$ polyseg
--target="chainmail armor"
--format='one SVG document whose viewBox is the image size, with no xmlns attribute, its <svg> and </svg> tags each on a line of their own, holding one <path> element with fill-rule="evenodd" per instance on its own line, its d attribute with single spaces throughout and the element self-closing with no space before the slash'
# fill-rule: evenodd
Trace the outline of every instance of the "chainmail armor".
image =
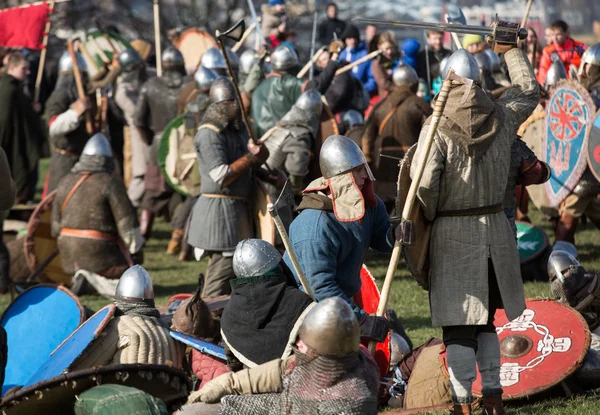
<svg viewBox="0 0 600 415">
<path fill-rule="evenodd" d="M 517 138 L 511 148 L 511 156 L 509 173 L 503 206 L 505 215 L 509 221 L 516 239 L 515 209 L 516 203 L 516 186 L 518 185 L 519 171 L 523 161 L 534 160 L 536 157 L 530 148 L 521 140 Z"/>
<path fill-rule="evenodd" d="M 240 414 L 248 415 L 281 414 L 295 415 L 318 414 L 336 415 L 341 414 L 352 415 L 377 414 L 378 373 L 374 363 L 361 353 L 339 358 L 320 356 L 312 358 L 295 350 L 296 361 L 283 380 L 283 391 L 279 394 L 265 394 L 249 396 L 226 396 L 221 401 L 223 414 Z"/>
</svg>

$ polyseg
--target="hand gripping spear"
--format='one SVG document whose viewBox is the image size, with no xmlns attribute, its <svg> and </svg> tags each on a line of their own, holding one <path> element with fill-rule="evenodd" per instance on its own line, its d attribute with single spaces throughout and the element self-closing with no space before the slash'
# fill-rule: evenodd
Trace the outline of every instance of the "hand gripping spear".
<svg viewBox="0 0 600 415">
<path fill-rule="evenodd" d="M 242 19 L 229 29 L 222 33 L 218 30 L 216 31 L 215 35 L 221 51 L 226 63 L 228 73 L 234 87 L 238 103 L 242 116 L 250 137 L 255 145 L 261 145 L 255 137 L 246 113 L 236 79 L 233 72 L 223 40 L 223 37 L 231 39 L 236 42 L 240 40 L 245 31 L 245 21 Z"/>
<path fill-rule="evenodd" d="M 294 251 L 285 228 L 281 219 L 278 214 L 278 208 L 286 206 L 293 206 L 293 195 L 289 187 L 289 181 L 287 181 L 284 186 L 276 202 L 268 204 L 267 208 L 280 235 L 294 269 L 307 295 L 314 299 L 315 299 L 314 293 L 309 283 L 300 266 L 299 261 Z"/>
</svg>

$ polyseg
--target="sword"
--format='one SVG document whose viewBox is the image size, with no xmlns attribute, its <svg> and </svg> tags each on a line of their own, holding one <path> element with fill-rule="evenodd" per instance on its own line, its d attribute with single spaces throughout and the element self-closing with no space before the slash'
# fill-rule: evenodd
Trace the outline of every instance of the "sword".
<svg viewBox="0 0 600 415">
<path fill-rule="evenodd" d="M 294 251 L 285 228 L 281 219 L 278 214 L 278 207 L 293 206 L 294 202 L 292 193 L 289 187 L 289 181 L 286 182 L 276 202 L 268 204 L 267 208 L 280 235 L 294 269 L 307 295 L 308 295 L 314 300 L 315 298 L 314 293 L 309 283 L 300 266 L 299 261 Z"/>
<path fill-rule="evenodd" d="M 249 9 L 252 21 L 252 22 L 256 24 L 255 28 L 256 28 L 258 34 L 258 38 L 260 41 L 260 45 L 265 45 L 266 42 L 259 24 L 259 22 L 255 9 L 253 2 L 253 0 L 247 0 L 247 2 Z"/>
<path fill-rule="evenodd" d="M 310 57 L 314 56 L 315 52 L 316 37 L 318 12 L 316 10 L 314 13 L 313 21 L 312 34 L 311 46 Z M 310 63 L 309 80 L 312 80 L 314 75 L 314 62 L 311 57 Z"/>
<path fill-rule="evenodd" d="M 397 21 L 374 19 L 354 18 L 353 20 L 365 23 L 386 26 L 443 31 L 462 34 L 480 34 L 490 36 L 494 42 L 502 44 L 516 44 L 518 39 L 527 39 L 527 30 L 516 23 L 500 20 L 499 21 L 497 15 L 495 20 L 489 27 L 469 25 L 463 25 L 447 23 L 448 24 L 421 22 Z"/>
</svg>

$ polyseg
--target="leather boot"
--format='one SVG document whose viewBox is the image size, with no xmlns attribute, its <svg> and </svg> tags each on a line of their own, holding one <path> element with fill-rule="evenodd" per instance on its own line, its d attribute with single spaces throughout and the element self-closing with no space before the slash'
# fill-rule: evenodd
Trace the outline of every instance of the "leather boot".
<svg viewBox="0 0 600 415">
<path fill-rule="evenodd" d="M 579 220 L 579 219 L 572 216 L 564 212 L 559 219 L 557 225 L 555 235 L 555 241 L 564 241 L 572 243 L 576 242 L 575 241 L 575 234 Z"/>
<path fill-rule="evenodd" d="M 154 218 L 154 214 L 151 210 L 145 209 L 141 211 L 139 219 L 141 236 L 147 241 L 150 237 Z"/>
<path fill-rule="evenodd" d="M 169 241 L 166 253 L 170 255 L 177 255 L 181 252 L 182 244 L 182 240 L 184 233 L 184 229 L 174 229 L 172 233 L 170 241 Z"/>
<path fill-rule="evenodd" d="M 462 404 L 464 405 L 458 404 L 454 404 L 454 407 L 452 413 L 451 411 L 451 415 L 471 415 L 472 413 L 471 405 L 467 404 Z"/>
<path fill-rule="evenodd" d="M 483 396 L 482 400 L 483 410 L 482 415 L 505 415 L 505 413 L 502 401 L 502 395 L 493 395 L 491 396 Z"/>
</svg>

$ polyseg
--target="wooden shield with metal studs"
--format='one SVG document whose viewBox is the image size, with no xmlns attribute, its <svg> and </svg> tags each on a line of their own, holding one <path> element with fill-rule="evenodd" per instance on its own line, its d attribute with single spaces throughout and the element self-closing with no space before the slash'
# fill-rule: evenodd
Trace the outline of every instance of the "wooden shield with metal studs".
<svg viewBox="0 0 600 415">
<path fill-rule="evenodd" d="M 593 124 L 588 136 L 587 159 L 589 167 L 596 179 L 600 181 L 600 108 L 594 118 Z"/>
<path fill-rule="evenodd" d="M 593 124 L 596 111 L 591 97 L 587 90 L 578 82 L 563 80 L 558 83 L 554 92 L 546 106 L 546 120 L 542 150 L 542 160 L 548 164 L 551 170 L 551 177 L 544 185 L 550 203 L 554 206 L 558 206 L 574 189 L 588 165 L 587 160 L 588 136 Z"/>
<path fill-rule="evenodd" d="M 500 340 L 501 358 L 500 379 L 503 392 L 503 400 L 511 400 L 523 398 L 537 394 L 559 384 L 578 369 L 582 365 L 590 346 L 590 331 L 583 317 L 573 308 L 553 300 L 527 300 L 526 309 L 519 318 L 509 322 L 504 310 L 497 310 L 495 317 L 495 326 Z M 473 394 L 478 397 L 483 394 L 480 373 L 473 384 Z"/>
</svg>

